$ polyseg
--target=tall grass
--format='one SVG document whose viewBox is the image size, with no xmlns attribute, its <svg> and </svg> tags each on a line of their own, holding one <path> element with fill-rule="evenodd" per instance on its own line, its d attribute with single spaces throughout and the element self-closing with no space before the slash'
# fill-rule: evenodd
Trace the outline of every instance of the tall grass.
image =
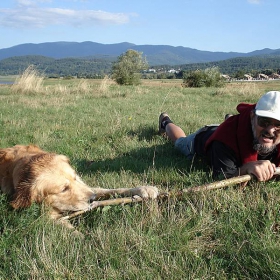
<svg viewBox="0 0 280 280">
<path fill-rule="evenodd" d="M 72 220 L 73 225 L 85 236 L 83 240 L 64 228 L 48 220 L 44 207 L 34 204 L 31 208 L 15 211 L 9 207 L 7 196 L 0 194 L 0 279 L 280 279 L 279 260 L 280 189 L 276 181 L 265 183 L 251 182 L 244 191 L 236 187 L 205 193 L 194 194 L 183 197 L 174 196 L 169 200 L 145 204 L 122 205 L 100 208 Z M 244 84 L 230 84 L 218 94 L 216 88 L 189 89 L 180 87 L 180 81 L 165 82 L 149 81 L 138 87 L 120 87 L 106 80 L 94 81 L 77 79 L 66 81 L 43 80 L 42 91 L 29 90 L 30 94 L 14 91 L 14 87 L 0 87 L 0 147 L 7 147 L 17 144 L 35 144 L 46 150 L 67 155 L 75 168 L 89 185 L 109 188 L 130 187 L 146 184 L 157 185 L 162 193 L 167 191 L 175 193 L 179 190 L 212 181 L 208 168 L 197 159 L 191 163 L 175 151 L 171 143 L 157 134 L 157 120 L 161 111 L 167 111 L 175 123 L 180 124 L 188 134 L 204 124 L 222 122 L 225 113 L 236 113 L 235 107 L 241 101 L 254 102 L 264 90 L 280 90 L 280 82 L 250 84 L 250 94 L 236 94 L 244 89 Z"/>
<path fill-rule="evenodd" d="M 108 76 L 105 76 L 101 82 L 99 87 L 99 91 L 102 93 L 107 93 L 109 89 L 110 84 L 114 83 L 113 82 Z"/>
<path fill-rule="evenodd" d="M 88 80 L 84 79 L 78 80 L 77 84 L 72 82 L 65 83 L 65 81 L 61 82 L 61 81 L 52 86 L 48 85 L 49 86 L 44 86 L 44 75 L 37 70 L 32 64 L 21 75 L 16 78 L 14 83 L 11 88 L 12 91 L 17 94 L 30 94 L 34 93 L 49 94 L 57 94 L 61 95 L 70 94 L 77 94 L 81 93 L 83 94 L 87 94 L 91 92 L 91 86 Z M 103 92 L 107 91 L 109 82 L 110 81 L 108 77 L 105 77 L 102 81 L 100 86 L 100 90 L 103 94 Z"/>
<path fill-rule="evenodd" d="M 42 93 L 43 91 L 43 83 L 44 77 L 38 73 L 38 71 L 31 65 L 18 77 L 16 78 L 15 82 L 12 87 L 12 91 L 16 93 L 28 93 L 32 92 L 37 93 Z"/>
<path fill-rule="evenodd" d="M 230 84 L 229 83 L 226 87 L 220 88 L 217 89 L 217 94 L 224 95 L 239 95 L 247 97 L 248 96 L 252 98 L 253 97 L 260 96 L 264 93 L 260 87 L 259 87 L 257 82 L 239 82 L 239 86 L 237 87 L 234 83 Z"/>
</svg>

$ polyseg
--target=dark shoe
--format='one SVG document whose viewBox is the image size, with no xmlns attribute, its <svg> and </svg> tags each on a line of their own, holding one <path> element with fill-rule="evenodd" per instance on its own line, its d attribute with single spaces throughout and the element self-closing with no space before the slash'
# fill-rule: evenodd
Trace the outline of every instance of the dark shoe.
<svg viewBox="0 0 280 280">
<path fill-rule="evenodd" d="M 167 113 L 165 112 L 164 112 L 160 114 L 159 119 L 159 134 L 163 134 L 165 133 L 165 129 L 162 127 L 162 123 L 165 118 L 166 118 L 170 119 Z"/>
<path fill-rule="evenodd" d="M 230 117 L 234 115 L 230 114 L 226 114 L 224 119 L 226 120 Z"/>
</svg>

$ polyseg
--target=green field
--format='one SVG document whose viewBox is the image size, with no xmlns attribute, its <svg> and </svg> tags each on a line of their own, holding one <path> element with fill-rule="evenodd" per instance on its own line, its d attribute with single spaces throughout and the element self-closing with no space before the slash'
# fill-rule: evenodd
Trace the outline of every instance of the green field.
<svg viewBox="0 0 280 280">
<path fill-rule="evenodd" d="M 177 279 L 280 279 L 280 187 L 276 181 L 267 183 L 251 182 L 243 191 L 237 186 L 220 190 L 177 197 L 157 203 L 122 205 L 99 208 L 72 220 L 73 225 L 84 235 L 83 239 L 74 235 L 68 230 L 47 219 L 46 208 L 38 205 L 19 211 L 10 208 L 6 195 L 0 195 L 0 279 Z M 119 86 L 108 80 L 45 80 L 36 88 L 34 80 L 28 90 L 20 86 L 16 87 L 5 85 L 0 86 L 0 148 L 9 147 L 18 144 L 35 144 L 48 151 L 67 155 L 75 168 L 87 184 L 106 188 L 131 187 L 148 184 L 157 186 L 161 192 L 173 192 L 212 181 L 208 167 L 198 160 L 190 162 L 174 150 L 170 142 L 158 135 L 158 116 L 163 111 L 167 111 L 174 122 L 190 133 L 206 124 L 222 122 L 226 113 L 236 114 L 236 105 L 240 102 L 254 102 L 267 90 L 280 90 L 280 81 L 232 83 L 221 89 L 211 88 L 182 88 L 179 80 L 159 80 L 145 81 L 141 86 Z"/>
</svg>

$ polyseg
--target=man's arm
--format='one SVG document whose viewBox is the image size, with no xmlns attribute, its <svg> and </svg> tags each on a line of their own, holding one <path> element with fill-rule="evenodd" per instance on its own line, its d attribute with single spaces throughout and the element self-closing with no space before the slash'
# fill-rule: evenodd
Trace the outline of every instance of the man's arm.
<svg viewBox="0 0 280 280">
<path fill-rule="evenodd" d="M 276 166 L 268 160 L 260 160 L 249 162 L 245 164 L 241 165 L 241 163 L 237 161 L 236 157 L 234 152 L 224 144 L 218 141 L 213 141 L 213 142 L 209 150 L 210 153 L 211 165 L 213 172 L 213 177 L 218 178 L 228 178 L 248 174 L 252 174 L 260 181 L 266 181 L 272 178 L 276 170 Z"/>
<path fill-rule="evenodd" d="M 209 163 L 213 172 L 213 178 L 218 179 L 222 179 L 234 177 L 238 172 L 238 168 L 240 165 L 236 158 L 234 151 L 221 142 L 217 141 L 213 141 L 207 152 L 207 157 L 209 161 Z"/>
<path fill-rule="evenodd" d="M 276 168 L 275 164 L 270 162 L 269 160 L 256 160 L 258 161 L 250 162 L 249 162 L 245 164 L 240 167 L 240 174 L 238 175 L 253 174 L 258 180 L 259 181 L 266 181 L 272 178 L 273 177 L 276 170 Z"/>
</svg>

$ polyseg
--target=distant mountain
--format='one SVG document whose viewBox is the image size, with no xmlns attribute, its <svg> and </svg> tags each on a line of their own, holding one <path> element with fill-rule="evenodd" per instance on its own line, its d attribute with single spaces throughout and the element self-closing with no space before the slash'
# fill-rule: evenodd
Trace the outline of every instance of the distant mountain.
<svg viewBox="0 0 280 280">
<path fill-rule="evenodd" d="M 78 58 L 92 56 L 117 56 L 123 52 L 135 45 L 129 43 L 109 44 L 102 44 L 91 42 L 84 42 L 80 43 L 74 42 L 48 42 L 46 43 L 34 44 L 30 43 L 17 45 L 9 48 L 0 49 L 0 60 L 3 59 L 14 56 L 39 55 L 58 59 L 63 58 Z"/>
<path fill-rule="evenodd" d="M 142 53 L 147 59 L 150 66 L 163 65 L 178 65 L 194 63 L 201 63 L 217 61 L 238 57 L 249 57 L 263 55 L 280 55 L 280 49 L 276 50 L 269 49 L 257 50 L 249 53 L 229 52 L 218 52 L 202 51 L 186 47 L 177 47 L 166 45 L 137 45 L 126 42 L 115 44 L 103 44 L 92 42 L 46 42 L 48 43 L 32 44 L 24 44 L 13 46 L 14 47 L 0 49 L 0 60 L 17 56 L 42 56 L 56 59 L 69 58 L 107 59 L 114 60 L 120 55 L 129 49 L 133 49 Z"/>
</svg>

